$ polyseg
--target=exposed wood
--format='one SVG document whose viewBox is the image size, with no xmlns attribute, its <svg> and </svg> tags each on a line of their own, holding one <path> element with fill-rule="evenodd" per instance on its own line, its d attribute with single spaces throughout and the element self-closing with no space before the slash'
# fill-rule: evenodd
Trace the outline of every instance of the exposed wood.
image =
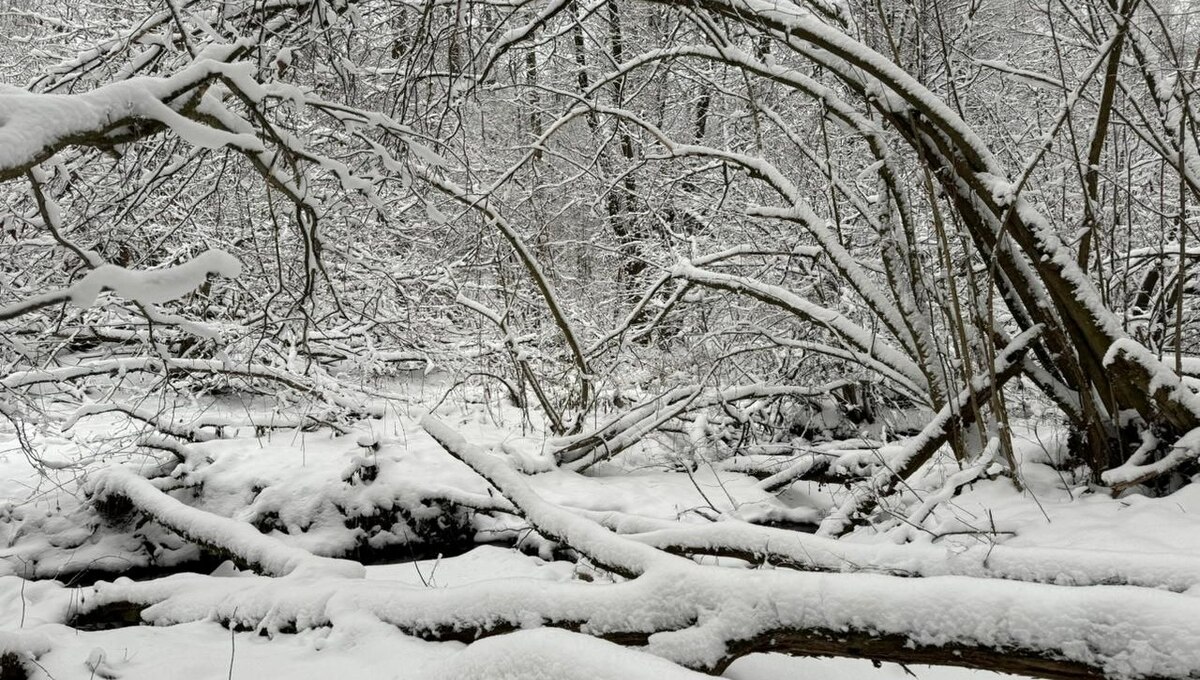
<svg viewBox="0 0 1200 680">
<path fill-rule="evenodd" d="M 1017 650 L 993 649 L 952 645 L 916 645 L 907 637 L 891 635 L 874 635 L 860 632 L 813 629 L 804 631 L 790 630 L 773 631 L 750 640 L 737 641 L 731 644 L 729 654 L 712 671 L 720 674 L 736 659 L 748 654 L 773 652 L 797 656 L 816 656 L 845 657 L 906 664 L 924 664 L 961 667 L 1057 680 L 1098 680 L 1107 677 L 1101 670 L 1071 661 L 1033 655 Z"/>
</svg>

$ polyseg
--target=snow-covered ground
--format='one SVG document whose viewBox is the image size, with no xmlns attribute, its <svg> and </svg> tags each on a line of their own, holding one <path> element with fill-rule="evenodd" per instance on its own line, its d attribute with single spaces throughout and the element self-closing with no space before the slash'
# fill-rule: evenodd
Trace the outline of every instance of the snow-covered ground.
<svg viewBox="0 0 1200 680">
<path fill-rule="evenodd" d="M 94 484 L 102 461 L 143 469 L 154 461 L 131 445 L 139 429 L 118 413 L 83 418 L 65 433 L 53 427 L 26 429 L 39 460 L 28 458 L 11 429 L 0 431 L 0 647 L 38 651 L 39 672 L 50 678 L 356 678 L 515 678 L 702 677 L 648 655 L 576 633 L 536 628 L 470 645 L 418 640 L 367 614 L 341 613 L 336 624 L 292 633 L 233 632 L 213 621 L 81 631 L 63 623 L 91 594 L 90 587 L 50 580 L 57 576 L 89 582 L 88 570 L 200 565 L 198 549 L 152 523 L 114 532 L 85 500 L 83 490 Z M 417 542 L 402 527 L 438 518 L 439 499 L 482 505 L 499 502 L 481 476 L 443 452 L 418 425 L 412 405 L 387 409 L 384 419 L 364 422 L 345 435 L 323 430 L 237 428 L 237 420 L 262 422 L 269 414 L 225 406 L 225 413 L 206 412 L 209 421 L 224 423 L 226 438 L 192 445 L 173 482 L 194 490 L 188 501 L 208 512 L 250 523 L 290 545 L 321 554 L 352 557 L 367 545 L 388 559 L 367 568 L 367 579 L 430 589 L 450 589 L 484 581 L 534 579 L 551 584 L 592 579 L 572 562 L 562 561 L 516 516 L 464 525 L 479 540 L 507 541 L 439 555 L 440 546 Z M 950 534 L 936 537 L 927 532 L 859 533 L 845 539 L 857 543 L 893 543 L 900 539 L 946 547 L 999 543 L 1103 553 L 1200 555 L 1200 489 L 1194 485 L 1160 500 L 1133 495 L 1116 500 L 1043 464 L 1059 444 L 1053 433 L 1029 426 L 1018 441 L 1024 462 L 1024 493 L 1002 479 L 980 481 L 939 509 L 932 525 Z M 652 465 L 661 448 L 641 447 L 597 477 L 554 470 L 525 478 L 541 498 L 591 517 L 640 522 L 649 527 L 671 521 L 704 526 L 715 516 L 805 512 L 760 489 L 755 478 L 703 465 L 688 475 Z M 894 665 L 844 659 L 795 658 L 772 654 L 741 658 L 725 671 L 725 677 L 749 680 L 780 678 L 982 678 L 996 675 L 957 668 Z M 539 437 L 520 433 L 517 419 L 498 425 L 470 404 L 447 407 L 442 414 L 471 441 L 507 452 L 519 468 L 542 467 Z M 829 493 L 815 488 L 782 496 L 818 509 L 834 505 Z M 239 576 L 231 563 L 203 566 L 216 575 Z M 386 517 L 403 521 L 347 524 L 345 517 Z M 182 406 L 177 417 L 194 419 L 201 414 Z M 507 547 L 515 539 L 524 550 Z"/>
</svg>

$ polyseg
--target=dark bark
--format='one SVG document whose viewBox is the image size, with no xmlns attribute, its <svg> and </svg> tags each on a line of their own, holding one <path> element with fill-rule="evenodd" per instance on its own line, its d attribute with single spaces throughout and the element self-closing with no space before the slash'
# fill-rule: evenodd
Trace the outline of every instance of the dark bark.
<svg viewBox="0 0 1200 680">
<path fill-rule="evenodd" d="M 905 636 L 872 634 L 868 632 L 836 631 L 819 629 L 774 631 L 748 640 L 736 641 L 730 645 L 729 653 L 713 671 L 720 674 L 735 660 L 748 654 L 771 652 L 795 656 L 846 657 L 907 664 L 911 663 L 962 667 L 1059 680 L 1101 679 L 1107 677 L 1101 670 L 1075 662 L 1029 654 L 1014 650 L 948 645 L 939 646 L 915 644 Z"/>
</svg>

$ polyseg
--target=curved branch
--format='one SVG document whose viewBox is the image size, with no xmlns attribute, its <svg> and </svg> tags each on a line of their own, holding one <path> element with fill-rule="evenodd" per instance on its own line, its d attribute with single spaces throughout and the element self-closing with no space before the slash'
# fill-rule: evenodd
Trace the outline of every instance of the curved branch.
<svg viewBox="0 0 1200 680">
<path fill-rule="evenodd" d="M 843 341 L 863 352 L 872 359 L 880 361 L 905 377 L 914 385 L 925 387 L 927 383 L 921 370 L 908 356 L 881 342 L 877 336 L 855 324 L 838 312 L 816 305 L 778 286 L 773 286 L 753 279 L 700 269 L 684 262 L 672 270 L 673 275 L 700 285 L 749 296 L 827 328 Z"/>
<path fill-rule="evenodd" d="M 534 256 L 520 236 L 512 226 L 491 204 L 487 197 L 472 194 L 466 189 L 448 180 L 441 178 L 426 168 L 418 167 L 416 172 L 421 179 L 465 206 L 481 213 L 499 230 L 522 262 L 545 302 L 556 325 L 565 339 L 578 372 L 581 383 L 579 402 L 581 408 L 586 409 L 591 399 L 591 372 L 581 344 L 551 283 Z"/>
</svg>

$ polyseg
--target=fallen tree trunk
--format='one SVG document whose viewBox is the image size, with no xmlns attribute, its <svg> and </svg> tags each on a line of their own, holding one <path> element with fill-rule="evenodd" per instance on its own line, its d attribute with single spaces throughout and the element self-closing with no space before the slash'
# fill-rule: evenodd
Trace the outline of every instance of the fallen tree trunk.
<svg viewBox="0 0 1200 680">
<path fill-rule="evenodd" d="M 271 576 L 284 576 L 297 571 L 360 578 L 366 573 L 361 564 L 347 560 L 320 557 L 263 534 L 246 523 L 213 514 L 184 504 L 159 490 L 148 480 L 120 467 L 113 467 L 98 474 L 90 484 L 94 503 L 108 503 L 125 501 L 133 508 L 176 532 L 183 538 L 231 557 L 242 565 Z"/>
<path fill-rule="evenodd" d="M 168 625 L 212 618 L 234 628 L 278 632 L 338 624 L 343 614 L 371 615 L 408 633 L 431 641 L 469 641 L 532 627 L 560 627 L 632 645 L 690 668 L 714 673 L 745 654 L 767 651 L 921 662 L 1017 672 L 1047 678 L 1114 677 L 1130 678 L 1187 677 L 1200 674 L 1200 626 L 1194 617 L 1194 597 L 1157 590 L 1114 586 L 1072 587 L 956 577 L 910 579 L 870 574 L 831 574 L 707 567 L 679 560 L 676 567 L 652 569 L 635 580 L 613 584 L 563 583 L 513 579 L 478 583 L 450 589 L 427 589 L 381 581 L 248 577 L 235 580 L 184 574 L 154 581 L 100 584 L 88 598 L 84 614 L 107 607 L 135 606 L 146 623 Z"/>
<path fill-rule="evenodd" d="M 693 669 L 718 673 L 743 654 L 767 651 L 965 666 L 1053 678 L 1123 677 L 1128 678 L 1200 676 L 1200 625 L 1194 615 L 1194 597 L 1174 592 L 1133 586 L 1069 586 L 958 576 L 903 578 L 893 575 L 830 573 L 701 565 L 616 533 L 541 498 L 505 458 L 474 447 L 443 423 L 427 417 L 423 425 L 446 449 L 488 479 L 535 528 L 617 574 L 611 583 L 557 582 L 505 579 L 446 589 L 417 588 L 393 582 L 342 578 L 326 575 L 226 579 L 183 574 L 153 581 L 96 585 L 80 614 L 86 616 L 105 611 L 137 611 L 144 622 L 163 625 L 213 618 L 233 627 L 276 632 L 331 625 L 367 614 L 427 641 L 466 641 L 544 626 L 567 629 L 631 646 Z"/>
</svg>

